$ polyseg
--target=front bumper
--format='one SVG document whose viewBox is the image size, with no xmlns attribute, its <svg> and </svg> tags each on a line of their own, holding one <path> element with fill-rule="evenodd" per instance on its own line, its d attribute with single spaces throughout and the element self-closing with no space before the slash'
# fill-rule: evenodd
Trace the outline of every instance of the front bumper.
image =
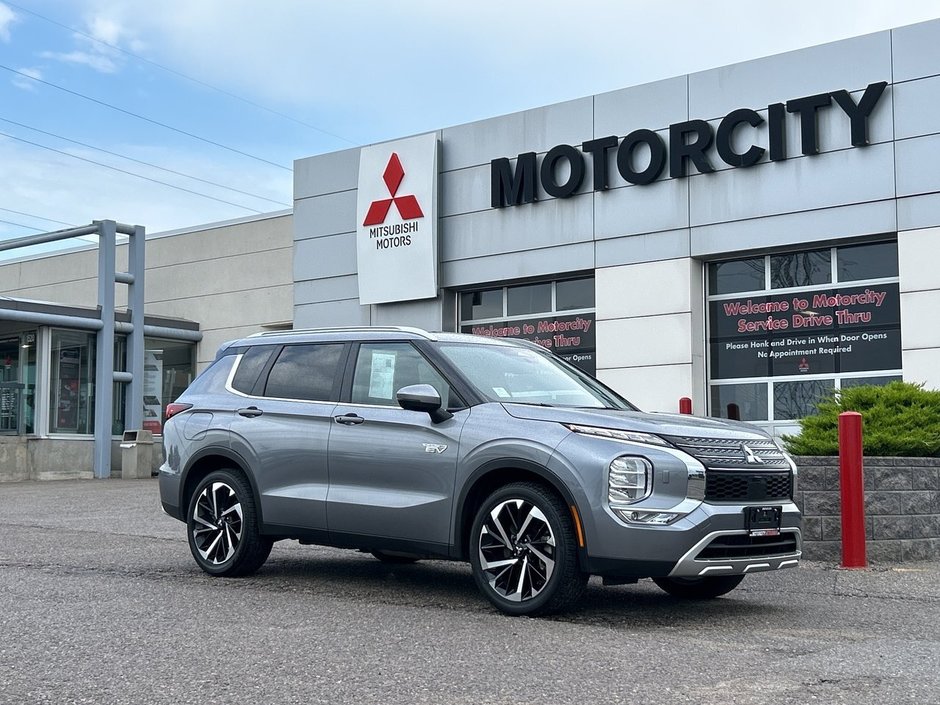
<svg viewBox="0 0 940 705">
<path fill-rule="evenodd" d="M 737 575 L 796 567 L 800 561 L 802 538 L 800 528 L 781 529 L 779 539 L 765 544 L 748 544 L 749 534 L 746 530 L 711 531 L 681 557 L 669 574 L 669 577 L 700 577 L 718 575 Z M 741 541 L 726 541 L 724 537 L 739 537 Z M 767 552 L 762 556 L 762 550 Z"/>
</svg>

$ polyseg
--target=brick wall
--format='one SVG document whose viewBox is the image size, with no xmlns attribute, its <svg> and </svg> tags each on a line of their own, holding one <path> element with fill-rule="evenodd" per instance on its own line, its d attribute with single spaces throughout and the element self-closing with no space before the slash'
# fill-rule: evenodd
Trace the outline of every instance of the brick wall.
<svg viewBox="0 0 940 705">
<path fill-rule="evenodd" d="M 867 550 L 869 560 L 875 562 L 940 560 L 940 458 L 864 458 L 864 474 Z M 804 456 L 795 458 L 799 469 L 799 481 L 795 500 L 804 515 L 804 557 L 810 560 L 838 561 L 841 557 L 841 535 L 839 477 L 839 461 L 837 457 Z"/>
</svg>

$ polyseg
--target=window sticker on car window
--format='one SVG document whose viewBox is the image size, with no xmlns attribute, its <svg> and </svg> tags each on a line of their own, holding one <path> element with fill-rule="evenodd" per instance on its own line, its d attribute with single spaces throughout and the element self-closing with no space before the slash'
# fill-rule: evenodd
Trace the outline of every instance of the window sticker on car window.
<svg viewBox="0 0 940 705">
<path fill-rule="evenodd" d="M 510 398 L 511 394 L 503 387 L 493 387 L 493 390 L 496 395 L 501 398 Z"/>
<path fill-rule="evenodd" d="M 372 356 L 369 389 L 369 396 L 373 398 L 388 399 L 393 399 L 393 383 L 395 367 L 396 354 L 373 351 Z"/>
</svg>

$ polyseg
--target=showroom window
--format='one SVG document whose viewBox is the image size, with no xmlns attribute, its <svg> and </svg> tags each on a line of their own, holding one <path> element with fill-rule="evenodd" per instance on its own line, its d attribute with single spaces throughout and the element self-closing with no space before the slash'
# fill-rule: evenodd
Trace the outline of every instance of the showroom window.
<svg viewBox="0 0 940 705">
<path fill-rule="evenodd" d="M 834 247 L 708 263 L 708 303 L 710 415 L 765 423 L 791 423 L 813 412 L 818 401 L 838 388 L 863 384 L 884 384 L 901 378 L 900 318 L 897 243 L 892 241 Z"/>
<path fill-rule="evenodd" d="M 51 375 L 49 432 L 55 434 L 93 434 L 94 408 L 94 383 L 96 340 L 95 334 L 80 331 L 53 329 L 51 333 Z"/>
<path fill-rule="evenodd" d="M 195 371 L 195 345 L 189 342 L 174 340 L 145 337 L 143 392 L 144 412 L 143 428 L 157 435 L 162 433 L 166 405 L 176 400 L 193 380 Z"/>
<path fill-rule="evenodd" d="M 492 337 L 509 337 L 529 340 L 545 347 L 572 364 L 593 375 L 596 371 L 595 316 L 595 289 L 593 277 L 580 277 L 560 280 L 493 287 L 459 293 L 459 331 Z"/>
</svg>

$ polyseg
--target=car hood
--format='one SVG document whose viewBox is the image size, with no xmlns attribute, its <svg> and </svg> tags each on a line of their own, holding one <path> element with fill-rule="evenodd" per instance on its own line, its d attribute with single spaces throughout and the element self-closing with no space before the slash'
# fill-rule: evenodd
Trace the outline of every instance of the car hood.
<svg viewBox="0 0 940 705">
<path fill-rule="evenodd" d="M 551 422 L 576 424 L 623 430 L 651 433 L 666 436 L 695 436 L 715 438 L 754 439 L 766 439 L 771 437 L 762 430 L 750 424 L 722 419 L 699 417 L 687 415 L 604 409 L 591 409 L 564 407 L 554 407 L 507 403 L 502 403 L 506 412 L 515 418 Z"/>
</svg>

